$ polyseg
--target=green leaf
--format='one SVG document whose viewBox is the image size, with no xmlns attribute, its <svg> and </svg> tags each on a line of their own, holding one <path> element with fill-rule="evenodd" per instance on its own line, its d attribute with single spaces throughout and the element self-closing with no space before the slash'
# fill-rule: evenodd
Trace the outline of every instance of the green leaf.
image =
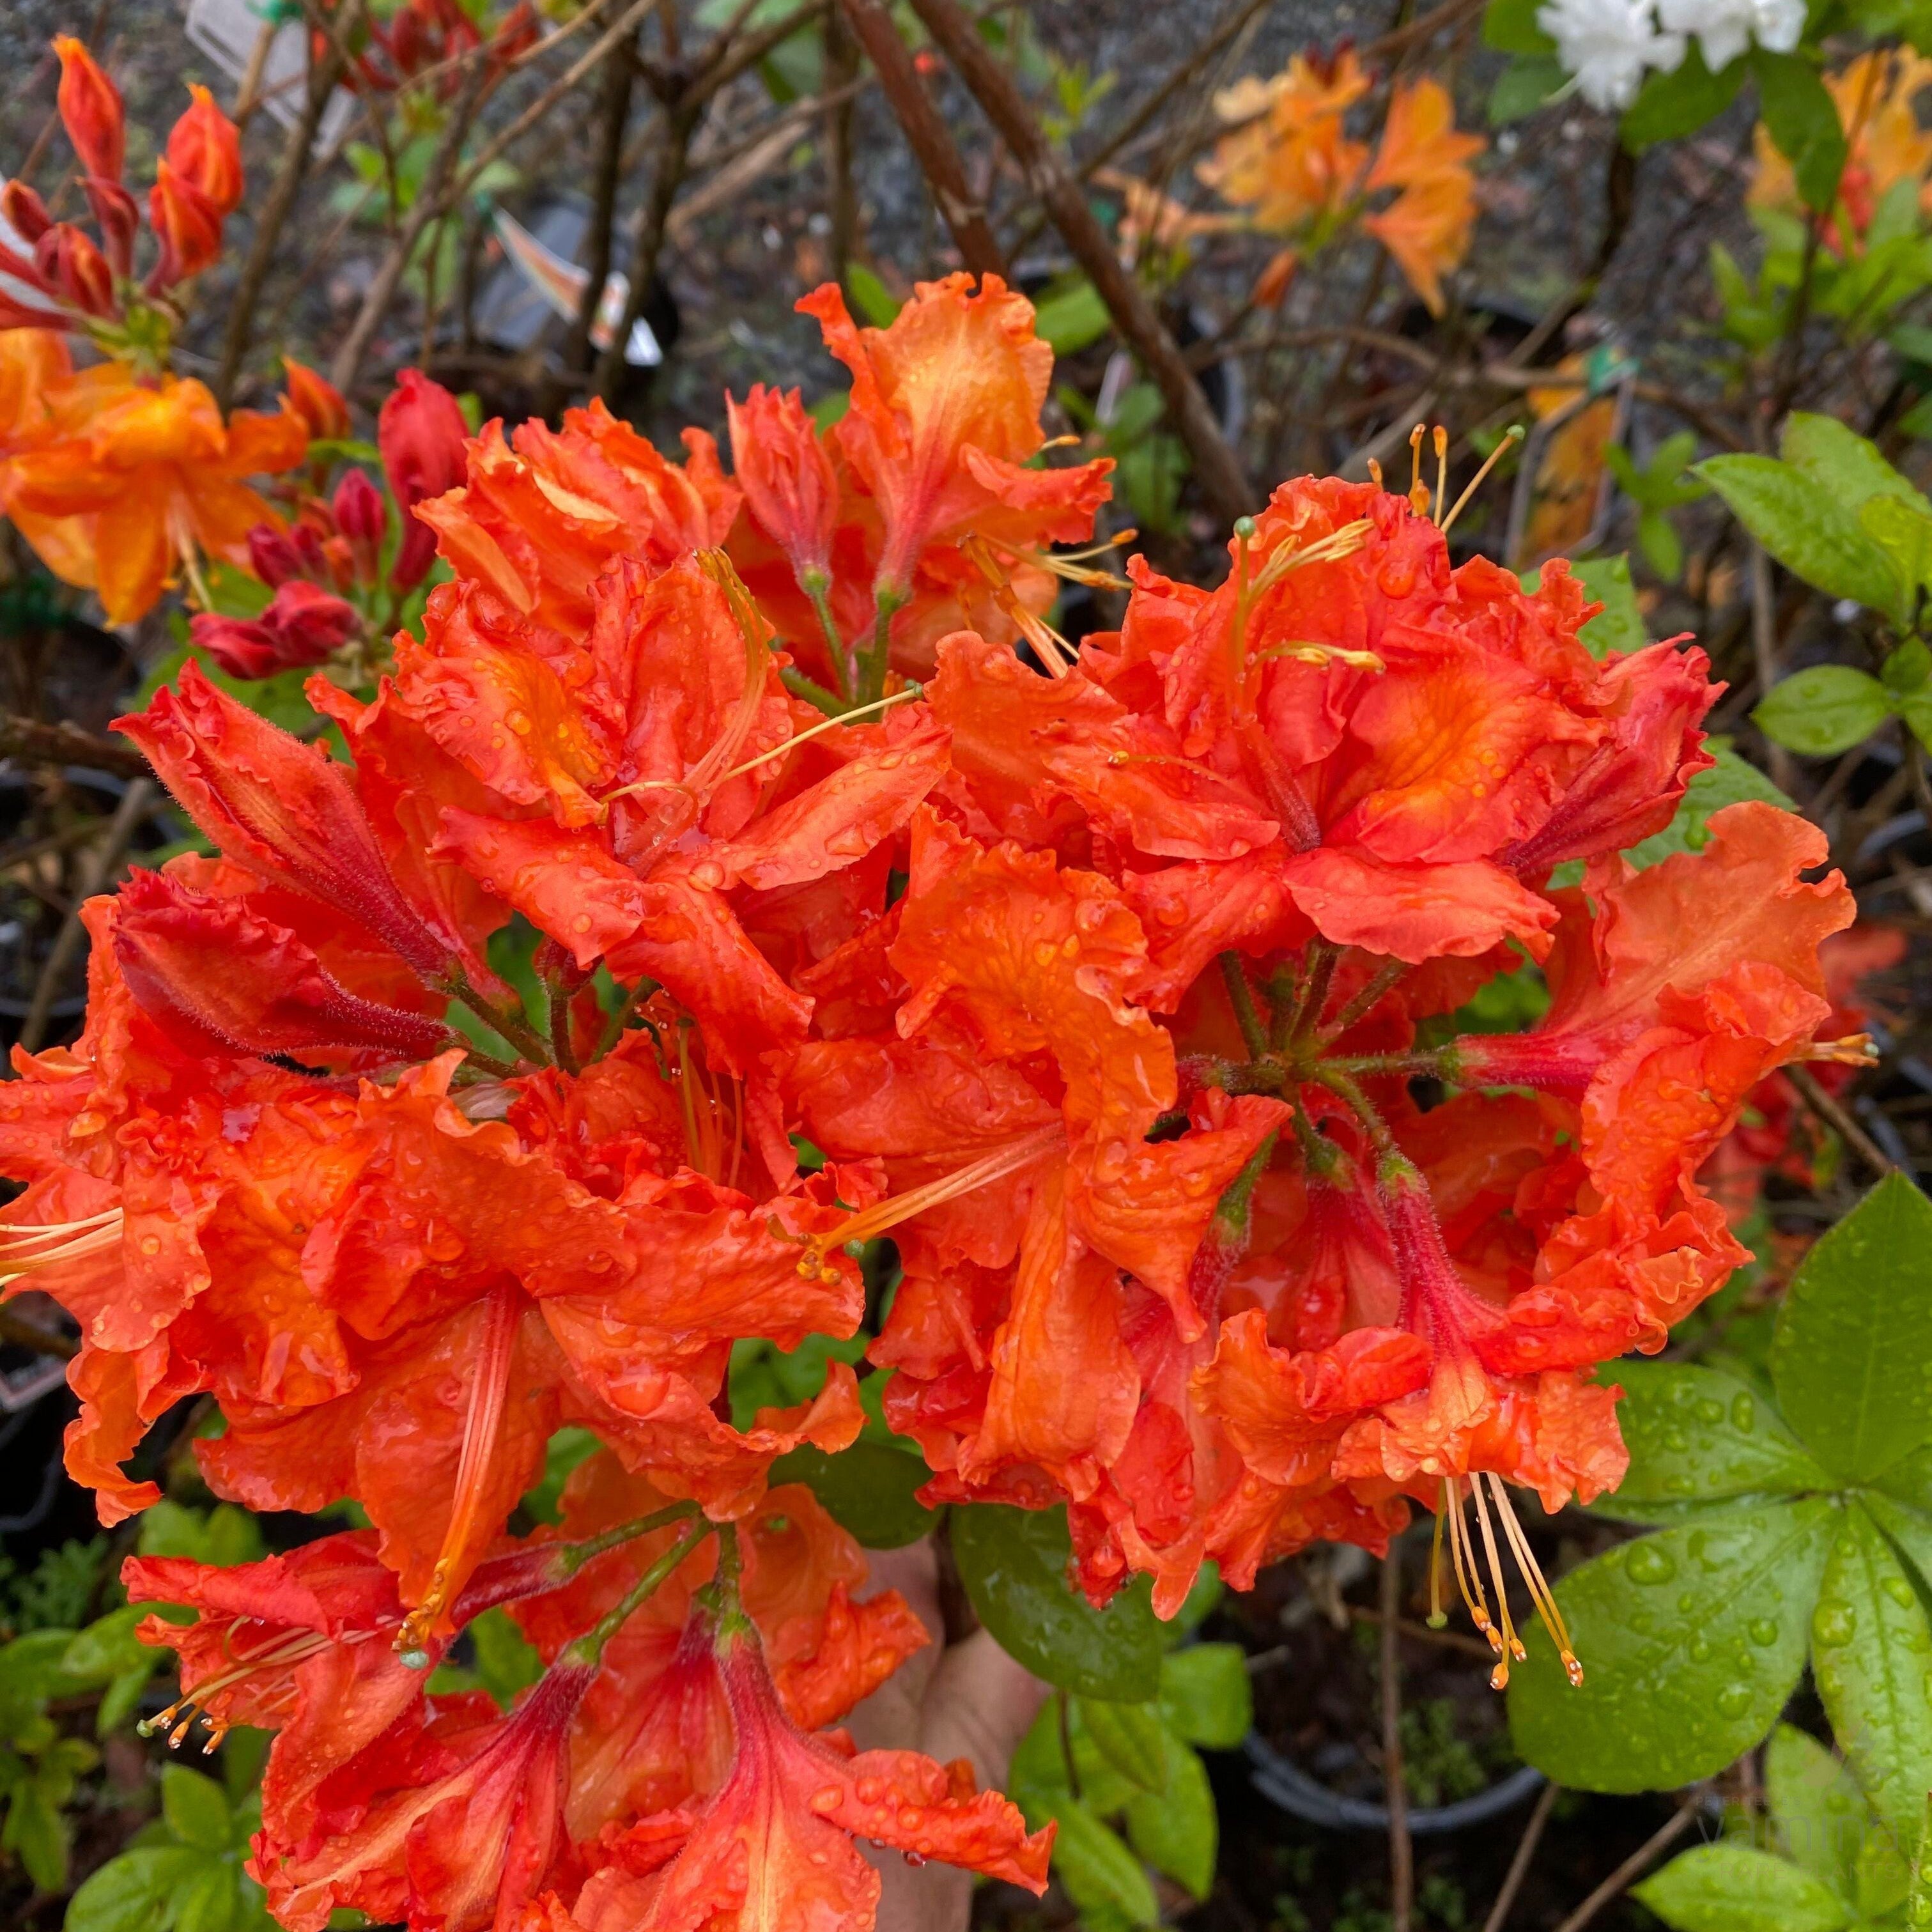
<svg viewBox="0 0 1932 1932">
<path fill-rule="evenodd" d="M 1850 1906 L 1820 1880 L 1784 1860 L 1743 1845 L 1720 1843 L 1694 1847 L 1633 1888 L 1633 1894 L 1676 1932 L 1838 1932 L 1852 1922 Z"/>
<path fill-rule="evenodd" d="M 220 1504 L 205 1513 L 164 1498 L 141 1516 L 138 1547 L 142 1556 L 179 1556 L 225 1567 L 260 1560 L 265 1552 L 258 1522 L 251 1514 L 231 1504 Z"/>
<path fill-rule="evenodd" d="M 1918 1928 L 1932 1923 L 1932 1795 L 1928 1795 L 1920 1831 L 1912 1857 L 1905 1916 L 1908 1924 Z"/>
<path fill-rule="evenodd" d="M 1030 1826 L 1035 1828 L 1052 1814 L 1058 1799 L 1071 1797 L 1076 1778 L 1068 1774 L 1066 1746 L 1071 1745 L 1073 1766 L 1083 1802 L 1098 1816 L 1108 1816 L 1123 1810 L 1138 1788 L 1106 1760 L 1088 1732 L 1082 1714 L 1083 1701 L 1062 1692 L 1048 1697 L 1012 1759 L 1006 1785 L 1010 1794 L 1026 1814 Z M 1064 1738 L 1060 1726 L 1063 1706 L 1066 1714 Z"/>
<path fill-rule="evenodd" d="M 1139 1790 L 1158 1794 L 1166 1790 L 1168 1773 L 1167 1733 L 1156 1705 L 1082 1698 L 1078 1712 L 1087 1731 L 1106 1760 Z"/>
<path fill-rule="evenodd" d="M 1830 416 L 1795 411 L 1787 418 L 1780 440 L 1780 458 L 1817 480 L 1841 501 L 1856 508 L 1877 497 L 1894 498 L 1930 515 L 1932 504 L 1881 454 L 1876 446 Z"/>
<path fill-rule="evenodd" d="M 1694 40 L 1674 70 L 1652 73 L 1622 120 L 1621 137 L 1624 148 L 1634 154 L 1660 141 L 1679 137 L 1700 128 L 1730 106 L 1742 85 L 1745 67 L 1742 58 L 1732 61 L 1714 76 L 1705 62 L 1699 44 Z"/>
<path fill-rule="evenodd" d="M 160 1653 L 140 1642 L 134 1634 L 137 1625 L 151 1613 L 150 1606 L 130 1604 L 109 1612 L 74 1635 L 62 1654 L 62 1668 L 68 1676 L 94 1688 L 137 1666 L 152 1667 L 160 1660 Z"/>
<path fill-rule="evenodd" d="M 1112 1912 L 1133 1926 L 1151 1926 L 1159 1921 L 1158 1904 L 1143 1866 L 1118 1834 L 1079 1801 L 1068 1798 L 1056 1802 L 1052 1810 L 1060 1826 L 1053 1850 L 1053 1865 L 1070 1898 L 1090 1921 L 1095 1912 Z"/>
<path fill-rule="evenodd" d="M 1753 49 L 1750 62 L 1758 84 L 1763 124 L 1777 149 L 1792 164 L 1796 185 L 1806 205 L 1815 210 L 1828 210 L 1835 200 L 1846 155 L 1846 141 L 1833 98 L 1814 67 L 1797 54 L 1776 52 L 1761 45 Z"/>
<path fill-rule="evenodd" d="M 846 264 L 846 283 L 854 302 L 866 322 L 878 328 L 885 328 L 896 319 L 903 304 L 893 296 L 876 273 L 857 262 Z"/>
<path fill-rule="evenodd" d="M 1932 650 L 1920 637 L 1906 639 L 1889 653 L 1881 668 L 1880 680 L 1889 691 L 1905 696 L 1922 689 L 1932 676 Z M 1928 534 L 1932 534 L 1932 518 L 1927 520 Z"/>
<path fill-rule="evenodd" d="M 1831 1487 L 1829 1479 L 1767 1401 L 1742 1381 L 1719 1371 L 1686 1364 L 1634 1360 L 1618 1363 L 1614 1372 L 1626 1392 L 1616 1414 L 1631 1460 L 1618 1490 L 1596 1505 L 1598 1513 L 1627 1521 L 1666 1524 L 1682 1521 L 1700 1508 L 1761 1496 L 1806 1492 Z"/>
<path fill-rule="evenodd" d="M 1715 1513 L 1611 1550 L 1572 1572 L 1556 1589 L 1587 1676 L 1581 1688 L 1571 1688 L 1545 1631 L 1527 1634 L 1528 1659 L 1513 1672 L 1508 1692 L 1510 1727 L 1518 1754 L 1562 1784 L 1615 1793 L 1680 1786 L 1714 1774 L 1765 1735 L 1784 1707 L 1803 1668 L 1811 1608 L 1834 1526 L 1835 1508 L 1822 1498 Z"/>
<path fill-rule="evenodd" d="M 1846 1508 L 1828 1563 L 1812 1622 L 1814 1673 L 1833 1729 L 1868 1802 L 1900 1845 L 1912 1844 L 1932 1780 L 1932 1693 L 1928 1685 L 1928 1661 L 1932 1656 L 1932 1624 L 1895 1550 L 1869 1514 L 1856 1503 Z"/>
<path fill-rule="evenodd" d="M 1072 355 L 1106 336 L 1113 326 L 1111 314 L 1091 283 L 1082 276 L 1067 286 L 1049 291 L 1035 304 L 1035 333 L 1052 348 L 1057 357 Z"/>
<path fill-rule="evenodd" d="M 238 1869 L 224 1859 L 212 1858 L 202 1862 L 181 1887 L 173 1932 L 230 1932 L 240 1912 L 242 1902 Z"/>
<path fill-rule="evenodd" d="M 67 1889 L 70 1832 L 57 1801 L 38 1779 L 18 1784 L 12 1793 L 4 1827 L 0 1827 L 0 1848 L 17 1856 L 34 1885 L 46 1892 L 58 1893 Z"/>
<path fill-rule="evenodd" d="M 1694 473 L 1708 482 L 1765 550 L 1807 583 L 1835 598 L 1846 598 L 1888 614 L 1898 610 L 1902 589 L 1889 558 L 1857 523 L 1856 509 L 1814 476 L 1790 464 L 1756 454 L 1733 454 L 1709 458 L 1694 467 Z"/>
<path fill-rule="evenodd" d="M 1002 1505 L 982 1504 L 955 1509 L 951 1517 L 952 1547 L 964 1583 L 976 1613 L 1004 1648 L 1040 1677 L 1084 1696 L 1134 1702 L 1150 1698 L 1158 1686 L 1162 1653 L 1160 1630 L 1144 1578 L 1120 1592 L 1104 1610 L 1094 1610 L 1068 1582 L 1071 1548 L 1064 1508 L 1034 1512 Z"/>
<path fill-rule="evenodd" d="M 1162 1796 L 1139 1794 L 1129 1802 L 1125 1814 L 1130 1843 L 1143 1860 L 1182 1885 L 1195 1899 L 1204 1899 L 1212 1888 L 1218 1847 L 1218 1820 L 1214 1796 L 1204 1766 L 1197 1753 L 1178 1738 L 1168 1737 L 1166 1788 Z"/>
<path fill-rule="evenodd" d="M 593 1432 L 577 1426 L 566 1426 L 553 1432 L 546 1446 L 544 1474 L 542 1480 L 522 1498 L 522 1508 L 536 1522 L 554 1526 L 561 1522 L 560 1501 L 562 1489 L 570 1474 L 602 1446 Z"/>
<path fill-rule="evenodd" d="M 1160 1701 L 1166 1722 L 1177 1736 L 1194 1744 L 1224 1749 L 1238 1748 L 1252 1724 L 1252 1685 L 1243 1651 L 1235 1644 L 1201 1642 L 1170 1653 L 1162 1660 Z"/>
<path fill-rule="evenodd" d="M 1556 43 L 1538 23 L 1537 15 L 1546 0 L 1490 0 L 1484 10 L 1481 32 L 1484 44 L 1496 52 L 1518 55 L 1554 56 Z"/>
<path fill-rule="evenodd" d="M 1532 55 L 1511 58 L 1496 79 L 1486 104 L 1486 115 L 1491 127 L 1503 127 L 1538 112 L 1560 94 L 1568 77 L 1559 62 L 1552 56 Z"/>
<path fill-rule="evenodd" d="M 64 1932 L 160 1932 L 174 1922 L 173 1902 L 179 1888 L 201 1862 L 196 1852 L 178 1846 L 151 1846 L 124 1852 L 97 1869 L 75 1892 L 67 1907 Z"/>
<path fill-rule="evenodd" d="M 1856 1901 L 1859 1844 L 1870 1828 L 1870 1814 L 1850 1768 L 1809 1735 L 1788 1724 L 1780 1724 L 1773 1732 L 1766 1754 L 1765 1772 L 1774 1843 L 1780 1855 L 1822 1882 L 1847 1901 Z"/>
<path fill-rule="evenodd" d="M 1903 695 L 1898 699 L 1896 709 L 1921 746 L 1932 750 L 1932 690 L 1922 688 Z"/>
<path fill-rule="evenodd" d="M 1882 1180 L 1846 1217 L 1816 1243 L 1798 1270 L 1779 1316 L 1769 1365 L 1784 1416 L 1811 1452 L 1837 1476 L 1852 1482 L 1870 1481 L 1932 1438 L 1932 1296 L 1926 1293 L 1926 1258 L 1932 1251 L 1932 1203 L 1901 1174 Z"/>
<path fill-rule="evenodd" d="M 1753 710 L 1752 718 L 1768 738 L 1788 748 L 1808 756 L 1834 756 L 1863 742 L 1892 716 L 1892 706 L 1884 687 L 1868 674 L 1848 667 L 1833 664 L 1810 667 L 1780 681 Z"/>
<path fill-rule="evenodd" d="M 1651 641 L 1636 599 L 1627 553 L 1613 556 L 1578 560 L 1571 563 L 1572 574 L 1582 584 L 1591 599 L 1601 603 L 1604 608 L 1580 628 L 1577 636 L 1594 656 L 1601 658 L 1612 652 L 1627 652 L 1640 650 Z"/>
<path fill-rule="evenodd" d="M 233 1834 L 232 1816 L 226 1794 L 215 1780 L 178 1764 L 164 1765 L 160 1773 L 162 1815 L 175 1836 L 182 1843 L 206 1851 L 218 1852 L 229 1849 Z"/>
<path fill-rule="evenodd" d="M 866 1547 L 878 1549 L 897 1548 L 915 1541 L 934 1528 L 940 1514 L 918 1502 L 916 1492 L 931 1477 L 922 1458 L 886 1444 L 862 1439 L 835 1456 L 808 1444 L 779 1457 L 772 1466 L 770 1480 L 774 1485 L 790 1482 L 806 1484 L 832 1516 Z"/>
<path fill-rule="evenodd" d="M 484 1611 L 472 1619 L 467 1628 L 473 1644 L 476 1676 L 482 1685 L 502 1707 L 507 1708 L 519 1692 L 536 1682 L 544 1672 L 542 1655 L 526 1639 L 506 1610 L 500 1606 Z"/>
<path fill-rule="evenodd" d="M 1932 514 L 1889 496 L 1874 496 L 1858 508 L 1859 524 L 1888 555 L 1909 596 L 1932 581 Z"/>
<path fill-rule="evenodd" d="M 1729 738 L 1717 735 L 1706 740 L 1703 748 L 1714 757 L 1714 764 L 1692 776 L 1670 826 L 1628 850 L 1624 856 L 1640 870 L 1680 852 L 1700 852 L 1708 842 L 1708 822 L 1712 815 L 1726 806 L 1747 800 L 1760 800 L 1786 811 L 1796 811 L 1796 803 L 1756 767 L 1732 751 Z"/>
<path fill-rule="evenodd" d="M 1683 544 L 1669 515 L 1660 511 L 1647 510 L 1640 515 L 1637 532 L 1638 545 L 1654 572 L 1664 581 L 1674 584 L 1682 573 Z"/>
</svg>

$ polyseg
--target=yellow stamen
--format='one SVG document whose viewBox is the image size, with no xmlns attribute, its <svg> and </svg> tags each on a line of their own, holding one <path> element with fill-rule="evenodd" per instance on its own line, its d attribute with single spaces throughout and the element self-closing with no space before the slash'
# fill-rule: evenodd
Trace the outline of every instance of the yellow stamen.
<svg viewBox="0 0 1932 1932">
<path fill-rule="evenodd" d="M 1382 467 L 1378 459 L 1370 456 L 1366 464 L 1370 481 L 1373 487 L 1379 491 L 1385 488 Z"/>
<path fill-rule="evenodd" d="M 1257 663 L 1274 658 L 1285 658 L 1320 665 L 1336 663 L 1379 674 L 1385 668 L 1384 662 L 1376 653 L 1322 644 L 1311 640 L 1295 640 L 1273 646 L 1254 655 Z"/>
<path fill-rule="evenodd" d="M 992 545 L 982 538 L 968 535 L 960 546 L 992 590 L 994 604 L 1030 644 L 1048 673 L 1057 679 L 1065 676 L 1078 656 L 1074 646 L 1022 603 Z"/>
<path fill-rule="evenodd" d="M 1271 587 L 1292 571 L 1317 563 L 1339 560 L 1362 549 L 1372 525 L 1364 518 L 1340 527 L 1328 536 L 1304 547 L 1279 549 L 1268 557 L 1250 585 L 1250 595 L 1258 595 Z"/>
<path fill-rule="evenodd" d="M 1437 483 L 1435 499 L 1435 514 L 1439 524 L 1447 502 L 1447 478 L 1448 436 L 1445 426 L 1437 424 L 1432 431 L 1433 446 L 1437 460 Z"/>
<path fill-rule="evenodd" d="M 835 1249 L 868 1240 L 920 1214 L 1000 1180 L 1039 1160 L 1064 1143 L 1064 1128 L 1054 1124 L 1010 1142 L 934 1181 L 890 1197 L 851 1216 L 836 1228 L 809 1238 L 796 1268 L 800 1275 L 809 1280 L 822 1280 L 828 1271 L 827 1259 Z"/>
<path fill-rule="evenodd" d="M 482 1340 L 472 1377 L 450 1517 L 428 1589 L 398 1630 L 394 1647 L 400 1652 L 423 1651 L 449 1604 L 456 1579 L 455 1573 L 476 1528 L 487 1474 L 495 1449 L 506 1402 L 519 1309 L 518 1291 L 507 1283 L 494 1292 L 485 1305 Z"/>
<path fill-rule="evenodd" d="M 1430 500 L 1428 489 L 1421 479 L 1421 450 L 1426 432 L 1425 425 L 1419 422 L 1413 426 L 1408 439 L 1412 453 L 1412 479 L 1407 494 L 1412 512 L 1418 515 L 1426 514 Z"/>
<path fill-rule="evenodd" d="M 1863 1068 L 1876 1064 L 1880 1058 L 1879 1048 L 1869 1035 L 1860 1033 L 1832 1040 L 1814 1042 L 1799 1058 L 1806 1061 L 1827 1062 Z"/>
<path fill-rule="evenodd" d="M 1497 1614 L 1509 1658 L 1521 1662 L 1527 1654 L 1510 1617 L 1504 1576 L 1481 1480 L 1477 1475 L 1472 1479 L 1472 1488 L 1490 1575 L 1498 1597 Z M 1502 1689 L 1508 1682 L 1508 1660 L 1504 1660 L 1498 1665 L 1501 1682 L 1492 1672 L 1492 1688 Z"/>
<path fill-rule="evenodd" d="M 1493 1474 L 1477 1473 L 1468 1478 L 1490 1580 L 1496 1592 L 1500 1628 L 1491 1616 L 1472 1534 L 1463 1514 L 1460 1478 L 1444 1478 L 1437 1515 L 1436 1552 L 1446 1529 L 1460 1591 L 1474 1625 L 1487 1640 L 1497 1660 L 1490 1682 L 1497 1690 L 1507 1688 L 1511 1660 L 1520 1661 L 1527 1654 L 1509 1616 L 1503 1564 L 1489 1509 L 1492 1500 L 1509 1549 L 1526 1581 L 1539 1618 L 1552 1638 L 1570 1684 L 1580 1687 L 1585 1676 L 1560 1608 L 1532 1550 L 1501 1478 Z M 1432 1552 L 1430 1624 L 1436 1628 L 1441 1613 L 1436 1568 L 1439 1556 Z"/>
<path fill-rule="evenodd" d="M 1430 1629 L 1442 1630 L 1448 1621 L 1442 1602 L 1442 1568 L 1444 1523 L 1448 1512 L 1446 1498 L 1448 1485 L 1444 1483 L 1444 1501 L 1439 1502 L 1435 1514 L 1430 1566 L 1430 1610 L 1426 1621 Z"/>
<path fill-rule="evenodd" d="M 122 1238 L 124 1225 L 122 1208 L 117 1206 L 75 1221 L 44 1224 L 17 1223 L 0 1227 L 0 1286 L 30 1272 L 101 1252 L 117 1245 Z"/>
<path fill-rule="evenodd" d="M 1501 1478 L 1492 1473 L 1490 1480 L 1498 1514 L 1530 1590 L 1539 1616 L 1556 1645 L 1569 1681 L 1574 1687 L 1580 1687 L 1585 1678 L 1582 1667 L 1576 1655 L 1568 1626 L 1550 1586 L 1534 1557 Z"/>
<path fill-rule="evenodd" d="M 1522 424 L 1511 424 L 1441 522 L 1441 530 L 1446 535 L 1494 466 L 1509 448 L 1526 434 Z"/>
</svg>

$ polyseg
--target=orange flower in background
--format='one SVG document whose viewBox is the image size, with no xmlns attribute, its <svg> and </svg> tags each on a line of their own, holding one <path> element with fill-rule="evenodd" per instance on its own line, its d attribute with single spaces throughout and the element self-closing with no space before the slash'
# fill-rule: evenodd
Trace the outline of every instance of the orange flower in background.
<svg viewBox="0 0 1932 1932">
<path fill-rule="evenodd" d="M 120 92 L 96 62 L 85 44 L 71 36 L 56 36 L 52 44 L 62 68 L 56 104 L 64 126 L 86 172 L 109 182 L 118 182 L 122 172 L 125 152 L 124 111 Z"/>
<path fill-rule="evenodd" d="M 1214 104 L 1218 118 L 1232 128 L 1197 170 L 1201 179 L 1230 202 L 1250 210 L 1253 225 L 1267 232 L 1290 235 L 1322 217 L 1336 212 L 1355 188 L 1370 153 L 1367 146 L 1344 135 L 1346 110 L 1367 94 L 1371 82 L 1352 50 L 1344 50 L 1325 70 L 1298 54 L 1284 71 L 1265 81 L 1249 76 L 1216 95 Z"/>
<path fill-rule="evenodd" d="M 1249 225 L 1262 232 L 1294 238 L 1264 270 L 1256 299 L 1279 302 L 1301 256 L 1322 247 L 1354 220 L 1381 242 L 1432 314 L 1442 311 L 1442 277 L 1466 254 L 1476 214 L 1475 187 L 1468 163 L 1487 146 L 1483 136 L 1455 131 L 1454 104 L 1446 88 L 1431 78 L 1394 86 L 1372 165 L 1369 146 L 1346 136 L 1344 117 L 1371 85 L 1352 51 L 1344 51 L 1325 72 L 1298 55 L 1284 72 L 1265 82 L 1250 76 L 1215 98 L 1222 121 L 1236 124 L 1198 171 L 1202 181 L 1249 213 Z M 1399 190 L 1388 206 L 1370 212 L 1370 198 L 1389 188 Z"/>
<path fill-rule="evenodd" d="M 94 406 L 82 422 L 54 442 L 16 458 L 10 477 L 10 509 L 36 518 L 87 519 L 86 545 L 42 551 L 43 560 L 67 581 L 98 591 L 110 623 L 133 622 L 152 608 L 177 568 L 195 569 L 204 554 L 247 566 L 249 530 L 262 523 L 280 527 L 276 513 L 245 478 L 289 470 L 303 460 L 309 435 L 298 415 L 236 410 L 225 423 L 211 393 L 197 380 L 164 378 L 155 388 L 137 388 L 124 366 L 106 364 L 120 380 L 102 377 L 89 394 Z"/>
<path fill-rule="evenodd" d="M 1398 84 L 1393 92 L 1382 141 L 1364 185 L 1370 195 L 1387 188 L 1400 190 L 1388 207 L 1364 218 L 1363 226 L 1382 243 L 1432 314 L 1441 314 L 1443 305 L 1440 276 L 1458 264 L 1467 251 L 1476 214 L 1475 185 L 1468 163 L 1487 146 L 1483 136 L 1455 132 L 1454 104 L 1442 83 L 1426 76 L 1412 84 Z"/>
<path fill-rule="evenodd" d="M 1921 212 L 1932 212 L 1932 133 L 1921 123 L 1918 101 L 1932 82 L 1932 58 L 1901 50 L 1876 50 L 1858 56 L 1824 80 L 1849 142 L 1847 156 L 1838 187 L 1838 199 L 1853 237 L 1862 237 L 1888 194 L 1902 182 L 1917 182 Z M 1748 198 L 1750 206 L 1799 214 L 1804 212 L 1791 163 L 1778 150 L 1761 120 L 1754 134 L 1754 177 Z M 1827 224 L 1826 239 L 1838 240 L 1838 224 Z"/>
</svg>

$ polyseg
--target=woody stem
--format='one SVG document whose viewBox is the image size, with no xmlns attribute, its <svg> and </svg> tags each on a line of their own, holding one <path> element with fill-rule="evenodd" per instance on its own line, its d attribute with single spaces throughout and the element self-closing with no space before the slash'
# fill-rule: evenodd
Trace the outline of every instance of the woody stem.
<svg viewBox="0 0 1932 1932">
<path fill-rule="evenodd" d="M 573 1642 L 564 1654 L 569 1663 L 590 1664 L 596 1664 L 609 1640 L 641 1604 L 669 1578 L 716 1526 L 707 1522 L 700 1522 L 644 1571 L 632 1588 L 588 1632 Z"/>
</svg>

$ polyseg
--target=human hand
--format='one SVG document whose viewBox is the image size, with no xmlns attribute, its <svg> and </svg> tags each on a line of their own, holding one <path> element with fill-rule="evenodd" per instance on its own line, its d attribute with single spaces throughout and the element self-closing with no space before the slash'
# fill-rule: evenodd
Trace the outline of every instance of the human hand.
<svg viewBox="0 0 1932 1932">
<path fill-rule="evenodd" d="M 932 1642 L 908 1659 L 883 1686 L 854 1709 L 846 1724 L 859 1748 L 914 1749 L 941 1763 L 965 1757 L 981 1787 L 1004 1785 L 1013 1752 L 1031 1724 L 1049 1688 L 1002 1650 L 988 1631 L 978 1630 L 960 1642 L 947 1645 L 940 1604 L 938 1556 L 929 1538 L 900 1550 L 872 1552 L 868 1593 L 896 1588 L 926 1628 Z M 883 1877 L 877 1932 L 964 1932 L 970 1916 L 973 1874 L 937 1861 L 914 1868 L 895 1851 L 860 1846 Z"/>
</svg>

